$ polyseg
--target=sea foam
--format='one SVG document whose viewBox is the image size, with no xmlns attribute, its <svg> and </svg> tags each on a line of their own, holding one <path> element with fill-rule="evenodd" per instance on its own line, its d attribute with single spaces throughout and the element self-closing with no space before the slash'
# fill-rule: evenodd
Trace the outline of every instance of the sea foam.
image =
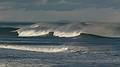
<svg viewBox="0 0 120 67">
<path fill-rule="evenodd" d="M 42 52 L 54 53 L 57 52 L 63 52 L 69 49 L 67 48 L 69 47 L 62 46 L 64 47 L 60 46 L 37 46 L 31 45 L 33 46 L 29 45 L 12 45 L 2 44 L 1 43 L 0 48 L 11 49 L 22 50 L 29 51 Z"/>
<path fill-rule="evenodd" d="M 30 36 L 39 36 L 48 34 L 50 32 L 54 32 L 53 34 L 54 36 L 65 37 L 73 37 L 78 36 L 82 33 L 92 34 L 101 36 L 110 37 L 120 37 L 120 29 L 119 31 L 120 27 L 120 24 L 112 24 L 108 23 L 110 24 L 105 23 L 107 24 L 103 23 L 104 24 L 100 23 L 79 23 L 81 22 L 77 23 L 78 22 L 74 23 L 70 23 L 63 25 L 58 25 L 47 23 L 42 23 L 42 24 L 40 23 L 25 27 L 21 28 L 17 30 L 16 30 L 18 34 L 18 36 L 25 36 L 23 37 Z"/>
</svg>

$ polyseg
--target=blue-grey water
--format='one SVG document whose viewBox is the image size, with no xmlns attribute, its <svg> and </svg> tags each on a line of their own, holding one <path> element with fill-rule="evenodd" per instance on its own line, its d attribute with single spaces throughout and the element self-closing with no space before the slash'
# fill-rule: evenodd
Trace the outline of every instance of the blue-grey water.
<svg viewBox="0 0 120 67">
<path fill-rule="evenodd" d="M 109 33 L 101 33 L 103 30 L 100 32 L 99 30 L 100 34 L 93 31 L 94 30 L 92 27 L 92 30 L 95 34 L 96 35 L 92 34 L 83 33 L 77 36 L 71 36 L 70 38 L 70 35 L 74 35 L 78 33 L 72 34 L 71 34 L 72 29 L 73 30 L 77 30 L 77 31 L 81 29 L 70 27 L 72 25 L 68 26 L 62 27 L 62 29 L 56 29 L 60 31 L 62 30 L 62 32 L 59 32 L 61 35 L 55 34 L 53 34 L 57 31 L 52 31 L 58 26 L 62 26 L 67 25 L 62 23 L 61 23 L 53 25 L 49 24 L 47 26 L 43 24 L 36 24 L 39 26 L 37 26 L 32 23 L 0 23 L 0 67 L 120 67 L 120 37 L 116 37 L 120 32 L 118 28 L 119 28 L 119 25 L 115 25 L 112 27 L 114 28 L 113 32 L 117 32 L 117 33 L 109 35 Z M 40 30 L 47 30 L 43 33 L 46 33 L 46 31 L 50 30 L 48 34 L 42 35 L 41 34 L 42 31 Z M 87 24 L 84 24 L 82 23 L 81 27 L 82 27 Z M 65 29 L 67 28 L 71 28 L 70 31 L 67 31 L 70 29 Z M 66 35 L 66 31 L 70 33 Z M 99 27 L 100 31 L 102 28 Z M 108 27 L 112 25 L 107 25 Z M 65 32 L 64 34 L 63 34 L 60 33 Z M 114 38 L 113 35 L 116 35 Z M 104 30 L 105 32 L 108 30 Z M 95 29 L 97 27 L 96 25 Z M 106 36 L 107 34 L 108 34 L 108 36 Z M 117 30 L 115 31 L 116 28 Z M 31 31 L 32 29 L 32 33 Z"/>
</svg>

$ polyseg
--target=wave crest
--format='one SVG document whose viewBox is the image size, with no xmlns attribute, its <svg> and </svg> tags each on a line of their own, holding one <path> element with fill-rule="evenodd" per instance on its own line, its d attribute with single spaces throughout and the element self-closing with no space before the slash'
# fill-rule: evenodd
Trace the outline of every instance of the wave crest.
<svg viewBox="0 0 120 67">
<path fill-rule="evenodd" d="M 78 36 L 82 33 L 80 32 L 76 32 L 78 31 L 74 32 L 65 32 L 55 31 L 54 34 L 54 36 L 65 37 L 73 37 Z"/>
<path fill-rule="evenodd" d="M 49 31 L 39 31 L 31 30 L 28 30 L 24 31 L 16 31 L 18 32 L 18 36 L 40 36 L 45 35 L 49 33 Z"/>
<path fill-rule="evenodd" d="M 120 24 L 112 24 L 114 23 L 110 24 L 112 23 L 106 24 L 108 23 L 104 24 L 106 23 L 79 23 L 81 22 L 77 23 L 77 22 L 75 23 L 70 23 L 61 25 L 46 23 L 40 23 L 36 24 L 26 27 L 21 28 L 17 30 L 15 31 L 17 31 L 19 36 L 39 36 L 49 34 L 49 32 L 54 32 L 53 34 L 54 36 L 65 37 L 74 37 L 80 35 L 82 33 L 91 34 L 107 37 L 119 37 L 120 35 L 120 29 L 119 31 L 120 27 Z"/>
</svg>

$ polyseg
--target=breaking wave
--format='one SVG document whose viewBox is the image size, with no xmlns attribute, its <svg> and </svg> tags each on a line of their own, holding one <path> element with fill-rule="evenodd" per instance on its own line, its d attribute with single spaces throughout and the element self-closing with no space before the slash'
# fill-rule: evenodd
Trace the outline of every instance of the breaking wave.
<svg viewBox="0 0 120 67">
<path fill-rule="evenodd" d="M 65 37 L 72 37 L 79 36 L 81 32 L 76 32 L 78 31 L 72 32 L 67 32 L 55 31 L 54 34 L 54 36 Z"/>
<path fill-rule="evenodd" d="M 0 48 L 9 49 L 22 50 L 26 51 L 30 51 L 41 52 L 50 53 L 63 52 L 81 52 L 86 53 L 88 50 L 88 48 L 80 46 L 75 46 L 65 45 L 57 46 L 53 46 L 47 45 L 49 46 L 39 45 L 35 45 L 37 46 L 31 45 L 19 45 L 5 44 L 0 44 Z"/>
<path fill-rule="evenodd" d="M 109 24 L 105 23 L 90 23 L 80 22 L 82 23 L 78 22 L 73 23 L 75 22 L 71 23 L 73 22 L 70 23 L 61 25 L 46 23 L 39 23 L 35 24 L 25 27 L 19 28 L 21 29 L 16 30 L 18 34 L 18 36 L 25 36 L 23 37 L 32 36 L 40 36 L 45 35 L 50 33 L 48 32 L 54 32 L 53 34 L 54 36 L 65 37 L 73 37 L 78 36 L 82 33 L 91 34 L 107 37 L 120 37 L 120 30 L 119 30 L 120 28 L 120 24 L 116 23 L 115 24 L 113 23 L 107 23 Z"/>
<path fill-rule="evenodd" d="M 29 31 L 25 30 L 27 31 L 21 31 L 23 32 L 18 31 L 20 37 L 21 36 L 40 36 L 45 35 L 49 33 L 49 31 L 40 31 L 28 30 Z"/>
</svg>

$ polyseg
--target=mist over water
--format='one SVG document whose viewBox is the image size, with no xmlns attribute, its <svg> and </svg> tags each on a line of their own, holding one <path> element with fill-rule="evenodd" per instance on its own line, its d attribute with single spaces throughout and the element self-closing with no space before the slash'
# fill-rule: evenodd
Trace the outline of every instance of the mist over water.
<svg viewBox="0 0 120 67">
<path fill-rule="evenodd" d="M 72 22 L 70 23 L 61 25 L 46 23 L 39 23 L 25 27 L 19 28 L 21 29 L 15 30 L 17 31 L 19 36 L 39 36 L 48 34 L 50 32 L 54 32 L 54 36 L 65 37 L 74 37 L 80 35 L 82 33 L 97 35 L 107 37 L 120 37 L 120 32 L 119 28 L 120 30 L 120 24 L 118 23 L 113 24 L 115 23 L 108 23 L 110 24 L 106 23 L 89 23 L 85 22 L 87 23 L 83 22 Z"/>
</svg>

